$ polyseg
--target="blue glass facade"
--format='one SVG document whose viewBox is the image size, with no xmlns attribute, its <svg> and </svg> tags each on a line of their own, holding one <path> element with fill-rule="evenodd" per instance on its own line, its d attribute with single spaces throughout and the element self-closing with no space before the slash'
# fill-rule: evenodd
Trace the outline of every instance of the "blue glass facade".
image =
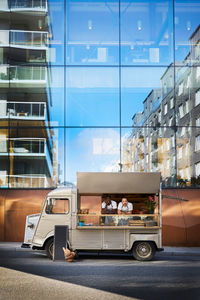
<svg viewBox="0 0 200 300">
<path fill-rule="evenodd" d="M 0 9 L 0 188 L 42 188 L 53 187 L 62 182 L 76 182 L 76 171 L 116 171 L 129 172 L 160 171 L 162 176 L 163 186 L 172 187 L 182 187 L 199 186 L 200 182 L 200 31 L 199 23 L 200 1 L 172 0 L 135 1 L 115 0 L 108 1 L 64 0 L 3 0 Z"/>
</svg>

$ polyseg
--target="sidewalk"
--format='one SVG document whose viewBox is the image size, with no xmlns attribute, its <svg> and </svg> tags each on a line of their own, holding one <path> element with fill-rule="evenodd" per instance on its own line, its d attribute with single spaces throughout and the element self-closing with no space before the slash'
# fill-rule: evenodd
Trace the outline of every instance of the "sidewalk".
<svg viewBox="0 0 200 300">
<path fill-rule="evenodd" d="M 164 251 L 159 253 L 162 253 L 162 255 L 177 256 L 181 255 L 182 256 L 200 256 L 200 247 L 166 247 L 168 246 L 164 247 Z"/>
<path fill-rule="evenodd" d="M 178 255 L 185 256 L 200 256 L 200 247 L 173 247 L 165 246 L 164 249 L 165 250 L 161 252 L 157 252 L 158 255 L 171 256 L 180 256 Z M 21 244 L 23 243 L 15 242 L 0 242 L 0 248 L 7 248 L 11 250 L 12 249 L 16 251 L 34 251 L 30 248 L 21 248 Z"/>
</svg>

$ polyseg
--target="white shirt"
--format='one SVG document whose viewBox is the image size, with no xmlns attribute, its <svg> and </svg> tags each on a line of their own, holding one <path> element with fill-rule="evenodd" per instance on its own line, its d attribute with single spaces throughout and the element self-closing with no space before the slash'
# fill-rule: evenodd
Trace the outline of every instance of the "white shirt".
<svg viewBox="0 0 200 300">
<path fill-rule="evenodd" d="M 117 209 L 117 203 L 115 201 L 111 200 L 111 204 L 106 206 L 106 202 L 102 202 L 102 206 L 103 210 L 105 208 L 107 208 L 108 210 Z"/>
<path fill-rule="evenodd" d="M 121 201 L 118 206 L 118 210 L 126 212 L 128 211 L 132 211 L 133 209 L 133 204 L 129 202 L 128 201 L 127 206 L 123 206 Z"/>
</svg>

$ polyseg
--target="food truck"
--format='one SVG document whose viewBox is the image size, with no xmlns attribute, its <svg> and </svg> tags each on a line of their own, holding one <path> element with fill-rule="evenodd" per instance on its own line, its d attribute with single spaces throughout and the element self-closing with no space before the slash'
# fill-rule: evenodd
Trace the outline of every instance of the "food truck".
<svg viewBox="0 0 200 300">
<path fill-rule="evenodd" d="M 52 190 L 47 196 L 40 214 L 27 216 L 24 243 L 32 246 L 32 249 L 45 249 L 47 254 L 51 259 L 53 255 L 54 231 L 55 225 L 67 225 L 69 230 L 69 238 L 67 242 L 67 247 L 71 250 L 79 252 L 84 250 L 91 251 L 116 251 L 131 252 L 134 258 L 142 261 L 151 260 L 154 256 L 156 251 L 162 251 L 162 245 L 161 190 L 160 186 L 161 176 L 159 172 L 139 173 L 141 172 L 124 173 L 119 173 L 81 172 L 77 174 L 77 188 L 70 188 L 62 187 Z M 120 203 L 125 197 L 133 209 L 129 213 L 117 211 L 109 213 L 102 209 L 104 200 L 109 197 L 118 208 Z"/>
</svg>

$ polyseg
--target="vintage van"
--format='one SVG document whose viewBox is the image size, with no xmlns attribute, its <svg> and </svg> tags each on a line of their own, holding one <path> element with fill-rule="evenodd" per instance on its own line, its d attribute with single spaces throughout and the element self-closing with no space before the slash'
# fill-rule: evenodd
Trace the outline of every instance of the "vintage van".
<svg viewBox="0 0 200 300">
<path fill-rule="evenodd" d="M 92 250 L 101 251 L 118 251 L 131 252 L 134 258 L 142 261 L 151 260 L 154 256 L 156 251 L 162 250 L 161 191 L 160 184 L 161 178 L 160 173 L 155 172 L 143 173 L 136 172 L 128 173 L 114 173 L 82 172 L 77 174 L 77 189 L 61 187 L 51 191 L 47 196 L 40 214 L 27 216 L 24 244 L 29 244 L 34 249 L 44 249 L 50 258 L 53 256 L 54 232 L 55 225 L 67 225 L 69 229 L 69 238 L 67 242 L 67 246 L 74 251 Z M 126 198 L 133 206 L 133 210 L 130 215 L 124 214 L 108 214 L 102 213 L 102 199 L 106 196 L 108 196 L 119 205 L 122 198 Z"/>
</svg>

